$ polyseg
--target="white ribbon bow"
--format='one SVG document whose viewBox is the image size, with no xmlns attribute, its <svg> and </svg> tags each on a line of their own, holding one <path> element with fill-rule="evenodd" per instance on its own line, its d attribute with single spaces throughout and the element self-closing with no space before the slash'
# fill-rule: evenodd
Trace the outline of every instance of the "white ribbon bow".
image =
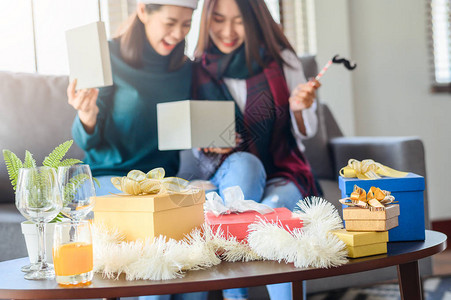
<svg viewBox="0 0 451 300">
<path fill-rule="evenodd" d="M 206 201 L 204 205 L 205 211 L 210 211 L 216 216 L 223 214 L 235 213 L 249 211 L 255 211 L 261 214 L 266 214 L 274 211 L 271 207 L 257 202 L 253 200 L 245 200 L 243 192 L 239 186 L 231 186 L 233 187 L 226 188 L 223 192 L 224 196 L 224 200 L 215 192 L 211 192 L 206 195 Z"/>
</svg>

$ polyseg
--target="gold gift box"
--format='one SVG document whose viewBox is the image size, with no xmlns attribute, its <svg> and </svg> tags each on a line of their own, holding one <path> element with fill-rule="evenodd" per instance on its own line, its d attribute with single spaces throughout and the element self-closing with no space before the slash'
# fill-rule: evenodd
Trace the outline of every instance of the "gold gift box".
<svg viewBox="0 0 451 300">
<path fill-rule="evenodd" d="M 94 216 L 94 222 L 100 224 L 105 225 L 110 228 L 117 229 L 125 235 L 125 241 L 134 241 L 138 239 L 153 238 L 161 235 L 178 240 L 183 238 L 195 228 L 201 226 L 204 222 L 204 215 L 203 204 L 205 201 L 205 191 L 197 188 L 184 193 L 169 193 L 154 195 L 127 195 L 125 194 L 101 196 L 95 197 Z"/>
<path fill-rule="evenodd" d="M 398 226 L 398 217 L 400 214 L 399 204 L 393 204 L 387 206 L 384 210 L 376 211 L 372 211 L 368 208 L 352 207 L 348 207 L 343 209 L 343 219 L 345 220 L 345 224 L 346 230 L 351 231 L 386 231 L 393 228 Z"/>
<path fill-rule="evenodd" d="M 346 244 L 347 249 L 348 253 L 348 257 L 353 258 L 363 257 L 368 256 L 387 253 L 388 231 L 378 232 L 364 232 L 348 231 L 344 229 L 337 230 L 331 231 L 335 235 Z"/>
</svg>

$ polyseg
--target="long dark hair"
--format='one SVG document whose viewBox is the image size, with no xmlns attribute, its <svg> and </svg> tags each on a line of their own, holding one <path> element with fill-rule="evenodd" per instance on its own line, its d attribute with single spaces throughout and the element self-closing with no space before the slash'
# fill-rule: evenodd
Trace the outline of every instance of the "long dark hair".
<svg viewBox="0 0 451 300">
<path fill-rule="evenodd" d="M 245 31 L 245 50 L 247 67 L 251 72 L 251 65 L 252 61 L 256 61 L 263 69 L 273 59 L 281 66 L 284 64 L 288 65 L 283 59 L 281 55 L 281 50 L 288 49 L 295 53 L 293 48 L 284 34 L 282 30 L 272 17 L 264 1 L 262 0 L 235 0 L 236 3 L 241 13 Z M 213 10 L 218 0 L 205 0 L 201 20 L 199 37 L 195 52 L 195 56 L 198 58 L 210 47 L 212 42 L 209 36 L 209 30 L 213 14 Z M 266 57 L 262 57 L 259 50 L 263 46 L 266 52 Z M 266 59 L 268 56 L 270 60 Z"/>
<path fill-rule="evenodd" d="M 126 63 L 135 68 L 141 68 L 143 65 L 142 57 L 143 55 L 144 43 L 148 42 L 145 31 L 144 25 L 139 18 L 136 12 L 135 12 L 124 25 L 123 24 L 113 39 L 118 39 L 120 43 L 120 53 L 122 58 Z M 183 66 L 187 58 L 184 53 L 185 47 L 185 41 L 181 41 L 170 54 L 170 61 L 168 69 L 170 71 L 176 70 Z M 159 10 L 160 10 L 163 5 L 155 4 L 145 4 L 146 13 L 150 14 Z"/>
</svg>

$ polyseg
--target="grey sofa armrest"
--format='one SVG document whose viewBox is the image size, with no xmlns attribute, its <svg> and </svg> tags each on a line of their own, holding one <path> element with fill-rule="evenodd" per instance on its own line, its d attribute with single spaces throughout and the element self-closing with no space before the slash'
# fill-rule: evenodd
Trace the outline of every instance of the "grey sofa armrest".
<svg viewBox="0 0 451 300">
<path fill-rule="evenodd" d="M 425 177 L 426 172 L 424 146 L 419 137 L 338 137 L 330 140 L 330 144 L 335 166 L 337 176 L 340 169 L 347 165 L 349 159 L 353 158 L 359 160 L 370 159 L 400 171 L 412 172 Z M 426 188 L 424 194 L 425 220 L 426 228 L 430 228 L 428 213 L 427 189 Z"/>
<path fill-rule="evenodd" d="M 353 158 L 359 160 L 368 159 L 372 159 L 380 163 L 401 171 L 412 172 L 422 176 L 426 176 L 425 162 L 425 158 L 423 142 L 417 137 L 338 137 L 330 139 L 330 143 L 337 173 L 339 169 L 347 165 L 348 159 Z"/>
</svg>

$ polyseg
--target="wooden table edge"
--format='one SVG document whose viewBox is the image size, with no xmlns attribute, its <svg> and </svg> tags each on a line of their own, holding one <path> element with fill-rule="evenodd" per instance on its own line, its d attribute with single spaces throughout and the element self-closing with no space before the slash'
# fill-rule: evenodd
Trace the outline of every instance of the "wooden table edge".
<svg viewBox="0 0 451 300">
<path fill-rule="evenodd" d="M 66 296 L 69 289 L 32 289 L 26 290 L 6 289 L 0 290 L 0 297 L 12 299 L 49 299 L 102 298 L 134 297 L 142 295 L 156 295 L 180 293 L 217 290 L 234 287 L 245 287 L 256 286 L 286 282 L 298 282 L 303 280 L 307 280 L 337 276 L 361 272 L 408 263 L 442 252 L 446 249 L 447 239 L 446 235 L 442 233 L 426 230 L 426 235 L 431 233 L 441 235 L 444 239 L 440 242 L 430 247 L 411 253 L 405 253 L 394 256 L 384 256 L 371 260 L 370 266 L 366 263 L 369 261 L 356 262 L 326 269 L 301 269 L 278 274 L 266 274 L 247 277 L 245 281 L 241 278 L 230 278 L 218 280 L 211 280 L 200 282 L 188 282 L 184 283 L 167 281 L 167 283 L 157 286 L 148 286 L 144 285 L 130 286 L 83 288 L 71 288 L 70 296 Z"/>
</svg>

